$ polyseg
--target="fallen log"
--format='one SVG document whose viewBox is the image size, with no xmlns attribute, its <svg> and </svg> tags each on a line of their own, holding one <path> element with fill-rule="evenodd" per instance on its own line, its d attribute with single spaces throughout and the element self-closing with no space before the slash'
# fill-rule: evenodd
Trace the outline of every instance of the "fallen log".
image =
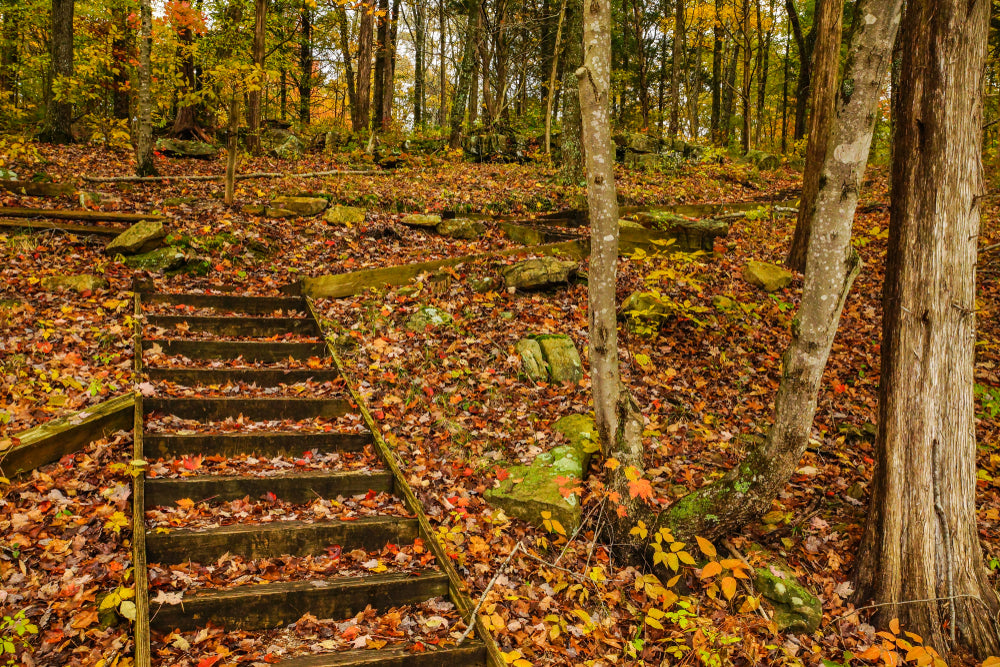
<svg viewBox="0 0 1000 667">
<path fill-rule="evenodd" d="M 29 196 L 46 197 L 74 195 L 75 187 L 73 183 L 53 183 L 9 180 L 0 180 L 0 189 L 9 192 Z"/>
<path fill-rule="evenodd" d="M 144 182 L 185 181 L 224 181 L 225 175 L 198 175 L 138 176 L 101 177 L 85 175 L 81 178 L 86 181 L 96 183 L 121 183 Z M 332 170 L 330 171 L 323 171 L 288 174 L 277 172 L 257 172 L 235 175 L 236 180 L 294 177 L 304 178 L 343 175 L 382 175 L 388 172 L 373 170 Z"/>
<path fill-rule="evenodd" d="M 109 227 L 97 225 L 80 225 L 32 220 L 0 220 L 0 228 L 23 229 L 38 231 L 51 231 L 64 232 L 73 234 L 115 237 L 125 231 L 125 227 Z"/>
<path fill-rule="evenodd" d="M 145 220 L 160 221 L 166 221 L 166 217 L 161 215 L 125 213 L 83 210 L 43 209 L 8 207 L 0 207 L 0 218 L 56 219 L 61 220 L 71 220 L 103 222 L 125 222 L 132 223 Z"/>
</svg>

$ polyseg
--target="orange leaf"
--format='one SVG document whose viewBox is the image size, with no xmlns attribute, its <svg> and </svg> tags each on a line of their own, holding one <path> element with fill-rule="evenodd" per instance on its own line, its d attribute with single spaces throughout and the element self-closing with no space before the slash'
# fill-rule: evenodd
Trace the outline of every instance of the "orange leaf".
<svg viewBox="0 0 1000 667">
<path fill-rule="evenodd" d="M 722 572 L 722 567 L 720 563 L 716 561 L 711 561 L 705 565 L 700 574 L 700 578 L 705 579 L 718 575 Z"/>
<path fill-rule="evenodd" d="M 900 635 L 900 626 L 898 618 L 893 618 L 889 623 L 889 628 L 891 632 L 895 635 Z"/>
<path fill-rule="evenodd" d="M 728 576 L 723 578 L 720 585 L 723 593 L 727 599 L 732 600 L 736 593 L 737 585 L 736 579 L 730 576 Z"/>
<path fill-rule="evenodd" d="M 650 481 L 642 478 L 629 482 L 629 492 L 631 497 L 634 498 L 651 499 L 653 496 L 653 492 Z"/>
</svg>

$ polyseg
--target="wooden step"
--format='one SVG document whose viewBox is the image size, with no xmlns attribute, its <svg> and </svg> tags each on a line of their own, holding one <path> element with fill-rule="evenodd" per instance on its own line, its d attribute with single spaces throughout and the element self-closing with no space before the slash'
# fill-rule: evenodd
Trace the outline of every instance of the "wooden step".
<svg viewBox="0 0 1000 667">
<path fill-rule="evenodd" d="M 246 497 L 257 499 L 269 492 L 275 494 L 279 499 L 293 503 L 307 503 L 318 497 L 325 498 L 347 497 L 366 493 L 371 490 L 378 492 L 393 492 L 393 481 L 391 473 L 384 471 L 368 473 L 356 471 L 342 472 L 314 471 L 310 470 L 269 476 L 200 475 L 176 478 L 147 478 L 145 482 L 145 507 L 172 505 L 178 500 L 187 498 L 197 502 L 206 500 L 227 501 Z"/>
<path fill-rule="evenodd" d="M 272 317 L 262 318 L 156 315 L 147 315 L 145 324 L 173 331 L 179 326 L 187 326 L 188 330 L 213 334 L 218 336 L 241 337 L 271 337 L 292 333 L 300 335 L 317 336 L 322 335 L 314 319 L 305 317 Z"/>
<path fill-rule="evenodd" d="M 231 360 L 240 358 L 250 363 L 264 362 L 269 363 L 285 361 L 290 358 L 299 361 L 306 361 L 312 358 L 324 358 L 329 353 L 324 342 L 312 342 L 230 341 L 178 339 L 143 339 L 142 344 L 143 353 L 158 348 L 164 354 L 169 356 L 180 355 L 192 360 Z"/>
<path fill-rule="evenodd" d="M 226 590 L 206 590 L 185 594 L 182 605 L 151 605 L 151 626 L 163 632 L 174 630 L 191 631 L 211 623 L 232 630 L 256 630 L 276 628 L 293 623 L 307 612 L 318 618 L 350 618 L 369 606 L 379 609 L 417 603 L 448 593 L 448 578 L 444 573 L 433 571 L 420 576 L 393 574 L 314 581 L 273 583 L 239 587 Z"/>
<path fill-rule="evenodd" d="M 412 543 L 418 535 L 418 524 L 416 520 L 392 516 L 361 517 L 352 521 L 327 520 L 323 521 L 279 521 L 263 524 L 241 524 L 201 530 L 177 529 L 162 532 L 157 529 L 146 531 L 147 561 L 172 564 L 190 561 L 209 563 L 228 553 L 248 559 L 270 558 L 288 554 L 300 556 L 322 554 L 327 546 L 338 545 L 346 550 L 363 549 L 370 551 L 382 550 L 388 543 L 399 544 Z"/>
<path fill-rule="evenodd" d="M 309 381 L 320 383 L 331 382 L 341 378 L 340 373 L 334 369 L 226 368 L 199 369 L 168 367 L 151 367 L 147 366 L 144 370 L 152 382 L 165 381 L 191 387 L 202 385 L 220 385 L 242 383 L 251 384 L 261 387 L 273 387 Z"/>
<path fill-rule="evenodd" d="M 396 667 L 470 667 L 486 665 L 486 652 L 485 645 L 477 641 L 467 640 L 463 646 L 436 649 L 426 644 L 426 651 L 414 652 L 404 647 L 378 650 L 354 650 L 335 653 L 301 656 L 277 662 L 278 667 L 364 667 L 373 666 Z"/>
<path fill-rule="evenodd" d="M 272 297 L 233 295 L 217 295 L 190 293 L 175 294 L 154 292 L 142 292 L 140 296 L 141 302 L 172 305 L 181 305 L 199 308 L 211 308 L 216 310 L 258 315 L 271 313 L 280 310 L 286 312 L 307 312 L 306 301 L 301 297 Z"/>
<path fill-rule="evenodd" d="M 347 451 L 359 451 L 373 441 L 371 433 L 345 433 L 339 432 L 319 433 L 271 432 L 263 431 L 258 433 L 252 432 L 178 435 L 174 434 L 147 433 L 143 434 L 144 455 L 149 459 L 162 458 L 168 459 L 200 454 L 204 455 L 235 456 L 244 454 L 264 457 L 287 456 L 300 456 L 308 451 L 315 450 L 322 452 Z"/>
<path fill-rule="evenodd" d="M 354 411 L 349 400 L 330 398 L 317 399 L 309 398 L 244 398 L 240 397 L 228 398 L 207 397 L 205 398 L 147 398 L 143 400 L 144 417 L 156 412 L 174 415 L 181 418 L 205 421 L 220 421 L 229 418 L 238 418 L 241 414 L 249 421 L 266 421 L 288 419 L 338 418 Z"/>
</svg>

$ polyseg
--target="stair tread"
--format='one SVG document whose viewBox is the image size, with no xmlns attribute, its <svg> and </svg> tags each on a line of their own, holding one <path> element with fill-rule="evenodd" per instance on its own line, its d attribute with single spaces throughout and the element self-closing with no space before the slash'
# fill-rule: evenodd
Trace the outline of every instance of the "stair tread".
<svg viewBox="0 0 1000 667">
<path fill-rule="evenodd" d="M 385 648 L 377 650 L 365 649 L 293 657 L 276 663 L 280 667 L 343 667 L 375 665 L 425 667 L 447 667 L 451 665 L 485 664 L 485 645 L 475 640 L 469 640 L 462 646 L 455 646 L 416 652 L 403 647 Z"/>
</svg>

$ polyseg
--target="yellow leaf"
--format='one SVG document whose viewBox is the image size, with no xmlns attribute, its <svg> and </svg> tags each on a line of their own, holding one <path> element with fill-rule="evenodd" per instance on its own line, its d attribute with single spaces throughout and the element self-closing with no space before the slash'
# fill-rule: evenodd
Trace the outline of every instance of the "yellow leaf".
<svg viewBox="0 0 1000 667">
<path fill-rule="evenodd" d="M 722 572 L 722 567 L 720 563 L 716 561 L 711 561 L 705 565 L 701 572 L 700 577 L 702 579 L 707 579 L 716 576 Z"/>
<path fill-rule="evenodd" d="M 716 558 L 717 554 L 715 547 L 711 542 L 699 536 L 696 539 L 700 549 L 705 556 L 709 558 Z"/>
<path fill-rule="evenodd" d="M 696 562 L 692 556 L 686 551 L 681 551 L 676 554 L 682 563 L 693 566 L 696 565 Z"/>
<path fill-rule="evenodd" d="M 728 600 L 732 600 L 736 593 L 737 585 L 736 579 L 730 576 L 728 576 L 723 578 L 720 584 L 723 593 Z"/>
<path fill-rule="evenodd" d="M 605 467 L 610 470 L 614 470 L 620 466 L 620 462 L 614 458 L 609 458 L 604 463 Z"/>
<path fill-rule="evenodd" d="M 659 621 L 655 619 L 650 616 L 646 616 L 645 621 L 646 624 L 654 628 L 662 630 L 663 626 Z"/>
<path fill-rule="evenodd" d="M 520 651 L 516 649 L 510 652 L 502 652 L 502 656 L 507 664 L 513 664 L 516 660 L 520 659 L 522 655 Z"/>
<path fill-rule="evenodd" d="M 898 618 L 893 618 L 889 623 L 889 628 L 891 632 L 895 635 L 900 634 L 900 627 Z"/>
</svg>

